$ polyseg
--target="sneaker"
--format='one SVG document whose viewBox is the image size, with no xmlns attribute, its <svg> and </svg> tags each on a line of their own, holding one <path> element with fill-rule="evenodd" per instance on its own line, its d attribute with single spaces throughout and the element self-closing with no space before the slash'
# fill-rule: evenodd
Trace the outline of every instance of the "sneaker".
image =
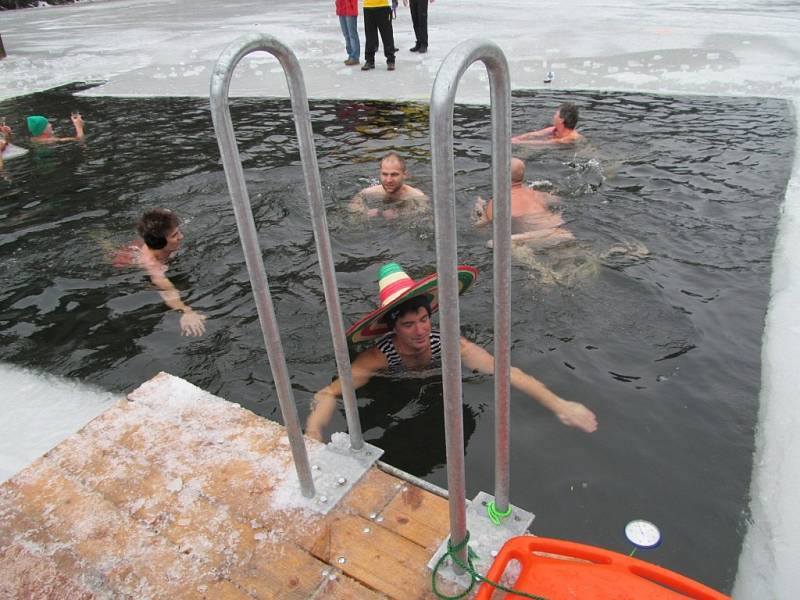
<svg viewBox="0 0 800 600">
<path fill-rule="evenodd" d="M 395 63 L 393 62 L 389 63 L 387 63 L 387 70 L 392 71 L 396 70 L 395 69 Z"/>
<path fill-rule="evenodd" d="M 375 66 L 373 62 L 366 62 L 361 66 L 361 70 L 364 71 L 370 70 L 375 68 Z"/>
<path fill-rule="evenodd" d="M 412 48 L 408 49 L 412 52 L 418 52 L 420 47 L 418 44 L 415 44 Z"/>
<path fill-rule="evenodd" d="M 355 58 L 348 58 L 348 59 L 344 61 L 344 64 L 348 66 L 358 65 L 360 64 L 360 60 Z"/>
</svg>

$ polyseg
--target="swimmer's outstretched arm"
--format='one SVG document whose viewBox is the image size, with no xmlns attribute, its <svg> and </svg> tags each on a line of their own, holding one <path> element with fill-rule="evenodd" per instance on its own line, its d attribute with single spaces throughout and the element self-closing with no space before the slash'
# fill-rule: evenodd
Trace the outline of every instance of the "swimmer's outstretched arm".
<svg viewBox="0 0 800 600">
<path fill-rule="evenodd" d="M 6 149 L 10 142 L 12 138 L 12 132 L 11 128 L 4 124 L 0 126 L 0 169 L 4 168 L 4 160 L 2 154 Z"/>
<path fill-rule="evenodd" d="M 552 126 L 540 130 L 529 132 L 512 137 L 511 142 L 512 144 L 529 142 L 534 141 L 540 141 L 541 139 L 552 135 L 554 129 Z"/>
<path fill-rule="evenodd" d="M 75 135 L 71 137 L 53 137 L 35 140 L 35 143 L 51 144 L 56 143 L 74 141 L 83 141 L 85 137 L 84 132 L 84 123 L 80 114 L 74 114 L 70 116 L 75 131 Z"/>
<path fill-rule="evenodd" d="M 576 427 L 588 433 L 594 432 L 597 428 L 597 419 L 593 412 L 580 403 L 564 400 L 552 392 L 541 382 L 516 367 L 511 366 L 510 382 L 513 387 L 535 399 L 539 403 L 553 412 L 564 425 Z M 461 337 L 461 357 L 464 364 L 471 369 L 486 374 L 494 374 L 494 357 L 484 349 Z"/>
<path fill-rule="evenodd" d="M 337 400 L 342 394 L 341 383 L 338 378 L 324 388 L 315 393 L 311 406 L 311 411 L 306 421 L 305 434 L 311 438 L 322 442 L 322 431 L 329 423 L 336 408 Z M 351 365 L 353 390 L 355 390 L 367 384 L 376 373 L 388 367 L 388 362 L 385 355 L 378 348 L 372 347 L 360 353 Z"/>
<path fill-rule="evenodd" d="M 377 209 L 369 209 L 366 200 L 366 191 L 371 188 L 367 188 L 356 194 L 351 200 L 348 206 L 348 210 L 353 213 L 365 215 L 369 217 L 378 216 L 380 211 Z"/>
<path fill-rule="evenodd" d="M 72 123 L 75 130 L 75 134 L 74 138 L 66 138 L 75 141 L 79 141 L 83 140 L 85 136 L 84 131 L 84 122 L 80 114 L 72 114 L 71 119 Z"/>
<path fill-rule="evenodd" d="M 0 126 L 0 137 L 4 138 L 6 144 L 11 143 L 13 139 L 13 132 L 10 126 L 4 124 Z M 0 141 L 0 144 L 2 144 L 2 141 Z M 3 148 L 0 146 L 0 150 Z"/>
<path fill-rule="evenodd" d="M 205 324 L 206 316 L 195 311 L 181 300 L 180 294 L 169 279 L 164 274 L 148 268 L 148 270 L 151 280 L 158 289 L 161 296 L 165 303 L 172 309 L 182 312 L 180 324 L 182 334 L 186 336 L 201 336 L 205 331 Z"/>
</svg>

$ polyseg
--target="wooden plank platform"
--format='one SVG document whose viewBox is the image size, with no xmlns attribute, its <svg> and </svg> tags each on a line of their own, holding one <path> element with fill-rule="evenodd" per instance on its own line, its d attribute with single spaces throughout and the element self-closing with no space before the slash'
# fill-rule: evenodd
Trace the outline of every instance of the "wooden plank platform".
<svg viewBox="0 0 800 600">
<path fill-rule="evenodd" d="M 448 501 L 372 467 L 336 507 L 323 517 L 287 495 L 285 482 L 294 469 L 284 428 L 177 378 L 161 372 L 0 487 L 0 598 L 85 600 L 105 598 L 158 599 L 194 598 L 225 599 L 306 599 L 434 598 L 427 562 L 448 532 Z M 322 445 L 309 441 L 309 456 Z"/>
</svg>

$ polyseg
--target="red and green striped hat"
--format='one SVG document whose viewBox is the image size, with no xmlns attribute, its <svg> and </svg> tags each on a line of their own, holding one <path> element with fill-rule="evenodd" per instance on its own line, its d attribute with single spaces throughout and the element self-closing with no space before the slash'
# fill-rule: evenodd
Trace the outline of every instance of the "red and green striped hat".
<svg viewBox="0 0 800 600">
<path fill-rule="evenodd" d="M 378 280 L 380 307 L 362 318 L 349 328 L 346 333 L 348 341 L 353 344 L 379 337 L 389 331 L 388 325 L 384 322 L 384 317 L 391 309 L 412 298 L 421 295 L 427 295 L 430 302 L 432 313 L 438 310 L 438 275 L 434 273 L 416 281 L 407 275 L 398 263 L 387 263 L 380 268 L 378 275 Z M 458 274 L 459 294 L 464 292 L 473 282 L 477 276 L 477 269 L 465 265 L 457 266 Z"/>
</svg>

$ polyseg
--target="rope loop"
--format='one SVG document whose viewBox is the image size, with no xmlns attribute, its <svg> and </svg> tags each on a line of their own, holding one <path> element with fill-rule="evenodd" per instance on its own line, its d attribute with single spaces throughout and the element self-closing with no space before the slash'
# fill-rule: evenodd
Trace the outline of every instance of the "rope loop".
<svg viewBox="0 0 800 600">
<path fill-rule="evenodd" d="M 432 592 L 441 600 L 459 600 L 469 594 L 473 589 L 476 583 L 480 582 L 488 584 L 502 591 L 533 600 L 548 600 L 543 597 L 509 588 L 488 579 L 479 574 L 474 568 L 473 559 L 479 557 L 468 545 L 470 534 L 467 530 L 464 540 L 457 544 L 452 544 L 448 538 L 447 550 L 438 560 L 432 572 Z M 457 595 L 449 596 L 437 591 L 437 573 L 447 556 L 459 567 L 470 575 L 470 583 L 467 589 Z M 458 553 L 462 551 L 467 546 L 467 559 L 466 564 L 458 557 Z M 511 512 L 510 508 L 504 513 L 496 513 L 501 517 L 507 517 Z"/>
</svg>

